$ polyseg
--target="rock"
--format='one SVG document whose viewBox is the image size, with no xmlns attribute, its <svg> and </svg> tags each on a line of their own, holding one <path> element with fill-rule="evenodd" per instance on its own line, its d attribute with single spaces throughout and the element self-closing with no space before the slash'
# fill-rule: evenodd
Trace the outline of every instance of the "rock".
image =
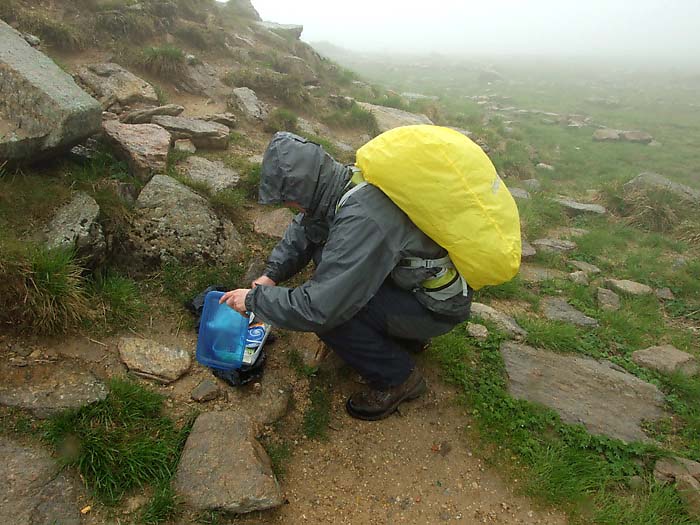
<svg viewBox="0 0 700 525">
<path fill-rule="evenodd" d="M 537 169 L 545 171 L 554 171 L 555 168 L 548 164 L 539 162 L 536 166 Z"/>
<path fill-rule="evenodd" d="M 667 287 L 666 287 L 655 290 L 655 294 L 658 298 L 662 300 L 666 300 L 670 301 L 675 299 L 673 292 Z"/>
<path fill-rule="evenodd" d="M 224 125 L 232 129 L 236 127 L 238 123 L 237 118 L 233 113 L 226 112 L 224 113 L 219 113 L 203 117 L 203 120 L 214 122 Z"/>
<path fill-rule="evenodd" d="M 620 135 L 621 139 L 628 142 L 647 144 L 651 143 L 654 139 L 649 133 L 638 131 L 623 131 Z"/>
<path fill-rule="evenodd" d="M 195 145 L 193 144 L 191 140 L 187 139 L 179 139 L 175 141 L 173 147 L 174 150 L 188 153 L 195 154 L 197 150 Z"/>
<path fill-rule="evenodd" d="M 414 114 L 398 109 L 382 106 L 375 105 L 363 102 L 358 102 L 358 105 L 363 109 L 373 114 L 377 121 L 378 127 L 380 132 L 384 132 L 397 127 L 409 125 L 424 124 L 432 125 L 433 123 L 427 116 L 420 114 Z"/>
<path fill-rule="evenodd" d="M 256 214 L 253 220 L 253 224 L 255 233 L 267 235 L 279 239 L 283 237 L 286 230 L 294 217 L 294 213 L 288 209 L 284 208 L 281 208 L 270 211 L 266 211 Z"/>
<path fill-rule="evenodd" d="M 582 285 L 584 286 L 588 286 L 589 282 L 587 273 L 583 271 L 577 271 L 569 274 L 569 279 L 576 284 Z"/>
<path fill-rule="evenodd" d="M 186 351 L 179 348 L 170 348 L 151 340 L 134 337 L 124 337 L 119 340 L 118 347 L 120 357 L 129 370 L 139 376 L 166 384 L 175 381 L 189 369 L 191 364 L 190 356 Z"/>
<path fill-rule="evenodd" d="M 619 310 L 621 305 L 619 296 L 614 292 L 605 288 L 598 287 L 597 290 L 597 297 L 598 303 L 600 308 L 607 311 L 615 311 Z"/>
<path fill-rule="evenodd" d="M 519 188 L 511 187 L 513 188 L 509 188 L 511 195 L 515 198 L 519 199 L 528 200 L 530 199 L 530 195 L 526 190 Z"/>
<path fill-rule="evenodd" d="M 639 296 L 652 294 L 653 292 L 652 288 L 647 285 L 628 280 L 605 279 L 605 284 L 608 288 L 612 288 L 616 291 L 631 295 Z"/>
<path fill-rule="evenodd" d="M 484 320 L 489 321 L 495 324 L 508 335 L 515 338 L 523 338 L 527 336 L 527 332 L 521 327 L 517 323 L 512 317 L 489 306 L 475 302 L 472 304 L 471 313 L 475 316 Z"/>
<path fill-rule="evenodd" d="M 35 364 L 20 368 L 12 367 L 10 363 L 2 362 L 0 366 L 0 376 L 4 379 L 0 383 L 0 405 L 31 410 L 37 417 L 44 418 L 68 408 L 78 408 L 105 399 L 108 389 L 102 382 L 90 373 L 77 368 L 69 362 L 62 362 L 50 364 Z"/>
<path fill-rule="evenodd" d="M 210 122 L 198 119 L 184 117 L 162 116 L 156 116 L 152 118 L 152 123 L 158 125 L 169 131 L 172 135 L 174 139 L 190 139 L 197 148 L 206 149 L 225 149 L 228 147 L 230 130 L 227 126 L 214 122 Z"/>
<path fill-rule="evenodd" d="M 195 182 L 204 184 L 213 193 L 218 193 L 225 190 L 235 188 L 241 179 L 239 173 L 225 166 L 222 161 L 211 161 L 201 157 L 191 156 L 178 165 L 178 171 L 187 178 Z"/>
<path fill-rule="evenodd" d="M 267 108 L 257 97 L 256 93 L 252 90 L 246 87 L 234 88 L 229 104 L 241 111 L 246 118 L 253 120 L 265 120 L 268 116 L 269 112 Z"/>
<path fill-rule="evenodd" d="M 665 345 L 655 346 L 633 352 L 632 359 L 638 365 L 664 373 L 670 374 L 677 373 L 688 376 L 692 376 L 698 373 L 700 367 L 696 358 L 692 355 L 677 349 L 671 345 Z"/>
<path fill-rule="evenodd" d="M 573 238 L 582 237 L 589 234 L 590 230 L 579 228 L 560 227 L 555 229 L 550 232 L 550 236 L 556 238 Z"/>
<path fill-rule="evenodd" d="M 620 131 L 612 129 L 605 128 L 603 129 L 599 129 L 594 132 L 592 137 L 594 141 L 605 142 L 616 141 L 620 141 Z"/>
<path fill-rule="evenodd" d="M 245 274 L 240 281 L 241 287 L 246 288 L 250 288 L 253 281 L 262 275 L 266 267 L 266 261 L 259 257 L 254 257 L 249 264 Z"/>
<path fill-rule="evenodd" d="M 98 157 L 99 153 L 99 143 L 95 138 L 91 137 L 70 149 L 69 154 L 69 158 L 74 162 L 78 164 L 85 165 L 90 163 Z"/>
<path fill-rule="evenodd" d="M 480 340 L 484 340 L 488 338 L 489 334 L 488 330 L 484 325 L 469 322 L 467 325 L 467 332 L 469 336 Z"/>
<path fill-rule="evenodd" d="M 574 250 L 577 246 L 575 242 L 566 240 L 554 239 L 548 239 L 538 239 L 532 242 L 538 251 L 549 253 L 565 253 Z"/>
<path fill-rule="evenodd" d="M 559 270 L 541 267 L 528 264 L 522 264 L 519 273 L 520 278 L 527 283 L 538 283 L 550 280 L 564 280 L 568 277 L 566 273 Z"/>
<path fill-rule="evenodd" d="M 653 473 L 656 480 L 660 483 L 673 483 L 679 478 L 685 476 L 691 476 L 700 481 L 700 463 L 680 457 L 663 457 L 656 461 Z"/>
<path fill-rule="evenodd" d="M 567 264 L 587 274 L 592 275 L 598 274 L 602 271 L 598 267 L 589 263 L 583 261 L 573 260 L 568 260 Z"/>
<path fill-rule="evenodd" d="M 521 260 L 529 259 L 535 256 L 537 252 L 533 246 L 525 239 L 521 237 Z"/>
<path fill-rule="evenodd" d="M 226 10 L 229 10 L 234 13 L 245 18 L 249 18 L 256 21 L 261 21 L 260 16 L 250 0 L 237 0 L 233 1 L 229 1 L 226 5 Z"/>
<path fill-rule="evenodd" d="M 73 481 L 60 471 L 60 467 L 51 457 L 49 453 L 39 448 L 22 445 L 7 438 L 0 438 L 0 478 L 4 481 L 0 486 L 0 523 L 16 525 L 80 525 L 81 519 L 77 499 L 77 489 Z"/>
<path fill-rule="evenodd" d="M 587 316 L 567 303 L 564 299 L 551 297 L 545 297 L 541 302 L 545 317 L 550 320 L 567 322 L 577 326 L 588 327 L 597 327 L 599 321 Z"/>
<path fill-rule="evenodd" d="M 184 501 L 196 509 L 223 511 L 238 514 L 271 508 L 281 505 L 283 500 L 279 485 L 272 471 L 270 460 L 265 451 L 255 438 L 254 425 L 243 415 L 230 411 L 202 413 L 195 422 L 183 451 L 174 480 L 174 488 Z"/>
<path fill-rule="evenodd" d="M 259 26 L 275 33 L 285 38 L 296 40 L 300 39 L 303 29 L 303 25 L 291 24 L 282 24 L 266 21 L 258 22 Z"/>
<path fill-rule="evenodd" d="M 292 346 L 299 355 L 303 365 L 309 368 L 318 368 L 326 357 L 329 355 L 329 351 L 325 344 L 314 334 L 310 333 L 297 333 L 292 338 Z"/>
<path fill-rule="evenodd" d="M 664 396 L 655 386 L 619 369 L 608 362 L 599 362 L 590 358 L 559 354 L 505 341 L 501 347 L 509 382 L 508 390 L 514 397 L 542 404 L 556 411 L 564 422 L 571 424 L 582 423 L 591 434 L 604 435 L 625 441 L 649 441 L 640 426 L 642 422 L 652 422 L 669 416 L 664 407 Z"/>
<path fill-rule="evenodd" d="M 76 85 L 73 79 L 44 54 L 30 46 L 18 32 L 0 20 L 0 128 L 0 164 L 8 160 L 13 163 L 33 162 L 68 149 L 99 131 L 101 122 L 101 107 L 96 101 Z"/>
<path fill-rule="evenodd" d="M 640 476 L 636 475 L 632 476 L 628 479 L 628 485 L 630 489 L 636 492 L 641 492 L 646 486 L 645 479 Z"/>
<path fill-rule="evenodd" d="M 199 383 L 199 385 L 191 392 L 191 397 L 194 401 L 201 402 L 211 401 L 219 397 L 220 391 L 218 384 L 210 379 L 205 379 Z"/>
<path fill-rule="evenodd" d="M 449 128 L 454 130 L 471 139 L 474 139 L 475 136 L 473 132 L 466 130 L 465 129 L 456 127 L 448 126 Z"/>
<path fill-rule="evenodd" d="M 123 114 L 120 119 L 124 124 L 142 124 L 151 122 L 152 117 L 161 115 L 172 116 L 179 116 L 185 109 L 183 106 L 174 104 L 168 104 L 168 105 L 136 110 Z"/>
<path fill-rule="evenodd" d="M 118 105 L 122 107 L 140 103 L 154 106 L 158 106 L 158 98 L 154 89 L 149 83 L 133 74 L 116 63 L 104 63 L 102 64 L 94 64 L 83 67 L 77 72 L 77 77 L 98 99 L 104 109 L 108 110 Z"/>
<path fill-rule="evenodd" d="M 522 181 L 522 184 L 528 191 L 533 192 L 539 192 L 541 189 L 541 183 L 539 180 L 535 179 L 528 179 Z"/>
<path fill-rule="evenodd" d="M 690 476 L 682 476 L 676 480 L 676 489 L 685 506 L 688 513 L 692 519 L 700 519 L 700 481 Z"/>
<path fill-rule="evenodd" d="M 174 82 L 178 89 L 194 95 L 215 99 L 221 99 L 225 97 L 229 90 L 220 79 L 220 73 L 211 65 L 200 61 L 195 58 L 193 61 L 189 61 L 182 74 L 177 77 Z"/>
<path fill-rule="evenodd" d="M 154 124 L 139 124 L 135 125 L 123 124 L 117 121 L 107 121 L 102 124 L 106 138 L 115 149 L 115 153 L 127 162 L 131 173 L 136 177 L 145 182 L 149 180 L 153 174 L 166 172 L 167 162 L 171 139 L 170 133 L 162 128 Z"/>
<path fill-rule="evenodd" d="M 642 191 L 656 191 L 661 190 L 666 191 L 676 196 L 682 201 L 688 201 L 696 204 L 700 204 L 700 190 L 681 184 L 672 181 L 659 174 L 646 172 L 639 175 L 623 185 L 623 191 L 626 195 L 631 192 Z"/>
<path fill-rule="evenodd" d="M 308 64 L 301 58 L 293 55 L 283 55 L 278 58 L 277 66 L 278 70 L 300 80 L 304 85 L 313 84 L 318 82 L 318 77 Z"/>
<path fill-rule="evenodd" d="M 35 47 L 39 47 L 41 44 L 41 39 L 38 37 L 29 33 L 24 33 L 22 36 L 24 39 L 30 46 Z"/>
<path fill-rule="evenodd" d="M 85 259 L 87 265 L 93 267 L 103 260 L 106 252 L 106 243 L 102 228 L 98 220 L 100 209 L 95 200 L 84 192 L 76 192 L 70 202 L 60 208 L 50 223 L 46 232 L 47 244 L 48 249 L 62 248 L 67 249 L 74 249 L 78 256 Z"/>
<path fill-rule="evenodd" d="M 567 198 L 560 197 L 551 199 L 563 206 L 568 214 L 572 216 L 576 216 L 582 214 L 586 214 L 603 215 L 607 213 L 607 210 L 602 206 L 594 204 L 580 203 Z"/>
<path fill-rule="evenodd" d="M 172 178 L 156 174 L 141 192 L 135 206 L 131 229 L 127 234 L 124 256 L 129 260 L 128 266 L 139 271 L 173 260 L 189 263 L 210 263 L 219 264 L 237 259 L 243 249 L 240 236 L 230 221 L 219 218 L 211 208 L 207 200 Z"/>
<path fill-rule="evenodd" d="M 248 416 L 253 423 L 258 426 L 266 426 L 271 425 L 287 414 L 290 404 L 292 389 L 288 376 L 280 369 L 274 369 L 268 368 L 258 387 L 246 388 L 227 389 L 226 393 L 230 406 L 236 406 L 238 411 Z"/>
</svg>

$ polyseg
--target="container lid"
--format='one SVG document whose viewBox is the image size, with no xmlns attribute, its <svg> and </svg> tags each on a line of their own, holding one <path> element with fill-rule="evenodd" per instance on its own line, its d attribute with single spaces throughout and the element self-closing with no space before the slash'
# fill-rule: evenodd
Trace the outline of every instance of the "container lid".
<svg viewBox="0 0 700 525">
<path fill-rule="evenodd" d="M 205 297 L 197 343 L 196 358 L 200 364 L 216 369 L 223 370 L 237 369 L 241 367 L 245 348 L 248 325 L 248 319 L 225 304 L 219 304 L 220 299 L 225 293 L 217 291 L 211 291 Z"/>
</svg>

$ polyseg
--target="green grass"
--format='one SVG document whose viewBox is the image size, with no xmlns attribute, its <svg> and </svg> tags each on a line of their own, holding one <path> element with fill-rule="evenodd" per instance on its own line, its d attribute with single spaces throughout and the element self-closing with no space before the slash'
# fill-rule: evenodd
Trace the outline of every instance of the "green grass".
<svg viewBox="0 0 700 525">
<path fill-rule="evenodd" d="M 143 50 L 143 54 L 142 65 L 144 69 L 161 78 L 169 80 L 181 76 L 184 72 L 186 65 L 185 55 L 181 49 L 174 46 L 167 45 L 159 47 L 148 47 Z"/>
<path fill-rule="evenodd" d="M 46 424 L 44 430 L 44 439 L 53 446 L 65 465 L 76 468 L 97 500 L 106 505 L 118 504 L 128 491 L 148 485 L 152 485 L 157 488 L 154 498 L 144 512 L 150 523 L 159 523 L 164 515 L 169 515 L 173 509 L 172 495 L 166 487 L 174 473 L 187 436 L 191 427 L 190 423 L 178 428 L 173 421 L 161 414 L 163 397 L 130 381 L 112 380 L 109 385 L 110 392 L 105 400 L 74 410 L 65 411 L 51 418 Z"/>
<path fill-rule="evenodd" d="M 265 131 L 272 133 L 280 131 L 287 131 L 295 133 L 298 131 L 297 125 L 298 121 L 297 115 L 293 112 L 284 108 L 278 108 L 270 114 L 265 124 Z"/>
<path fill-rule="evenodd" d="M 137 322 L 146 310 L 146 306 L 141 295 L 138 285 L 134 280 L 114 273 L 108 272 L 104 274 L 96 274 L 93 285 L 93 295 L 100 298 L 104 308 L 104 322 L 107 327 L 122 328 L 127 325 Z"/>
<path fill-rule="evenodd" d="M 46 43 L 55 48 L 70 51 L 76 51 L 84 49 L 91 43 L 91 37 L 94 33 L 90 21 L 86 20 L 80 28 L 68 23 L 57 20 L 55 16 L 40 10 L 30 10 L 17 7 L 13 12 L 14 17 L 22 30 L 38 36 Z"/>
<path fill-rule="evenodd" d="M 209 286 L 220 285 L 230 289 L 236 288 L 244 272 L 242 265 L 234 264 L 222 267 L 203 265 L 186 265 L 174 262 L 170 262 L 163 265 L 160 273 L 157 278 L 166 294 L 180 304 L 185 304 Z"/>
<path fill-rule="evenodd" d="M 330 422 L 331 399 L 329 390 L 321 386 L 319 382 L 312 382 L 309 398 L 310 404 L 304 413 L 303 422 L 303 432 L 305 436 L 311 439 L 316 439 L 325 440 L 327 437 L 327 429 Z"/>
<path fill-rule="evenodd" d="M 279 480 L 284 479 L 286 472 L 286 465 L 291 457 L 292 453 L 289 443 L 285 441 L 277 441 L 270 439 L 262 439 L 261 442 L 267 453 L 272 464 L 272 469 L 275 475 Z"/>
<path fill-rule="evenodd" d="M 299 378 L 308 377 L 312 377 L 316 375 L 318 371 L 318 367 L 312 367 L 305 364 L 304 363 L 300 353 L 296 349 L 292 348 L 286 353 L 287 361 Z"/>
<path fill-rule="evenodd" d="M 358 129 L 366 132 L 371 136 L 375 136 L 379 134 L 379 128 L 375 116 L 370 112 L 364 109 L 354 102 L 348 110 L 337 110 L 325 116 L 321 120 L 327 125 L 339 128 L 343 128 Z"/>
</svg>

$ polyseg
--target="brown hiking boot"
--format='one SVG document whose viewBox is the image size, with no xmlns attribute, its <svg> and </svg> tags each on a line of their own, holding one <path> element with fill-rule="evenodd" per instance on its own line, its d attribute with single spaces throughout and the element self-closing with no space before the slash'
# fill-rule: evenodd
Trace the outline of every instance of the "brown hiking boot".
<svg viewBox="0 0 700 525">
<path fill-rule="evenodd" d="M 385 418 L 392 414 L 402 402 L 416 399 L 426 391 L 427 387 L 422 375 L 416 367 L 403 384 L 383 389 L 370 389 L 352 394 L 346 402 L 346 411 L 353 417 L 359 419 L 373 421 Z"/>
</svg>

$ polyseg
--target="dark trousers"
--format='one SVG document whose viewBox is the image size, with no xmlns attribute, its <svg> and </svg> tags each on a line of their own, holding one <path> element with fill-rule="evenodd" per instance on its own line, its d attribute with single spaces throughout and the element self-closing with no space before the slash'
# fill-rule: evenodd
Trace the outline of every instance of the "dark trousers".
<svg viewBox="0 0 700 525">
<path fill-rule="evenodd" d="M 401 346 L 399 339 L 422 341 L 449 332 L 460 320 L 451 320 L 434 315 L 417 301 L 411 292 L 399 288 L 388 279 L 372 299 L 350 320 L 328 331 L 318 334 L 319 338 L 329 346 L 349 365 L 374 387 L 380 388 L 400 385 L 406 380 L 414 368 L 415 364 L 409 353 Z"/>
</svg>

